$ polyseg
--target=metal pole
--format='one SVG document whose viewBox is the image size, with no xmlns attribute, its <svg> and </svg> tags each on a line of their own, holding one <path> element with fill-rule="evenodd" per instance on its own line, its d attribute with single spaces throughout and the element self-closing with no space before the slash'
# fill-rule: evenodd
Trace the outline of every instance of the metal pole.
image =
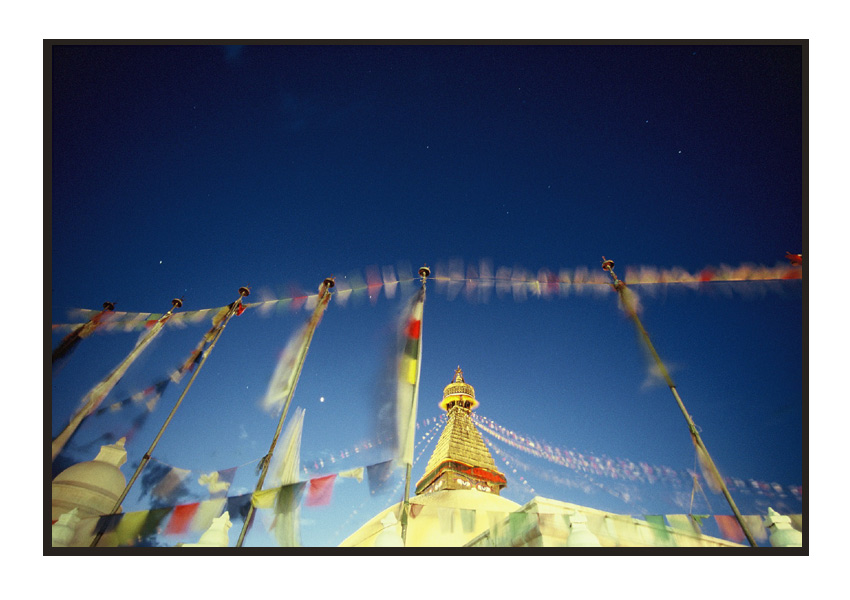
<svg viewBox="0 0 850 600">
<path fill-rule="evenodd" d="M 406 545 L 406 539 L 409 509 L 410 505 L 409 498 L 410 485 L 412 465 L 407 462 L 405 472 L 404 497 L 401 518 L 402 537 L 403 545 Z M 413 407 L 418 406 L 418 394 L 422 360 L 422 331 L 424 318 L 420 319 L 420 326 L 417 359 L 417 375 L 413 395 Z M 422 266 L 418 272 L 421 278 L 423 295 L 423 317 L 424 317 L 424 296 L 427 279 L 430 274 L 430 269 L 426 266 Z M 411 439 L 408 443 L 413 444 L 415 440 Z M 416 419 L 415 413 L 411 418 Z"/>
<path fill-rule="evenodd" d="M 153 451 L 167 428 L 186 395 L 210 354 L 230 319 L 242 303 L 242 298 L 250 294 L 250 290 L 246 287 L 239 287 L 240 296 L 231 306 L 224 318 L 219 329 L 212 340 L 203 357 L 183 391 L 152 442 L 148 450 L 142 458 L 139 465 L 117 500 L 108 516 L 116 514 L 119 510 L 121 504 L 126 497 L 141 472 L 151 459 Z M 95 536 L 89 547 L 96 547 L 105 532 L 101 529 Z"/>
<path fill-rule="evenodd" d="M 722 492 L 730 506 L 745 536 L 752 547 L 757 547 L 757 544 L 750 533 L 723 479 L 703 442 L 695 425 L 682 400 L 670 375 L 653 345 L 634 308 L 625 293 L 626 284 L 617 278 L 613 270 L 615 261 L 607 260 L 603 257 L 602 268 L 611 276 L 614 288 L 618 293 L 626 311 L 634 322 L 644 342 L 649 350 L 673 395 L 686 421 L 694 442 L 705 454 L 709 470 L 719 484 Z"/>
<path fill-rule="evenodd" d="M 262 459 L 260 475 L 255 489 L 255 493 L 261 490 L 270 465 L 270 462 L 283 426 L 306 356 L 317 323 L 313 323 L 312 327 L 308 331 L 308 336 L 305 349 L 296 367 L 296 375 L 287 397 L 274 435 L 268 453 Z M 324 306 L 329 299 L 330 290 L 335 284 L 333 278 L 326 278 L 320 286 L 319 300 L 310 321 L 315 321 L 317 316 L 324 310 Z M 243 543 L 256 509 L 251 502 L 235 547 L 241 547 Z"/>
</svg>

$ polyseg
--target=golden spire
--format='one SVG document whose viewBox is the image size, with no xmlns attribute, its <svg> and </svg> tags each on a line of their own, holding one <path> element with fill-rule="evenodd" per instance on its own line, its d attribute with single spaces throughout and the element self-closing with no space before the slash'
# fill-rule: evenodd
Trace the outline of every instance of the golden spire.
<svg viewBox="0 0 850 600">
<path fill-rule="evenodd" d="M 458 366 L 450 383 L 445 387 L 440 405 L 448 414 L 447 422 L 428 463 L 425 474 L 416 485 L 416 495 L 443 490 L 474 489 L 498 495 L 501 489 L 506 486 L 506 478 L 498 469 L 471 417 L 471 411 L 478 406 L 473 387 L 464 381 L 462 369 Z"/>
<path fill-rule="evenodd" d="M 448 411 L 453 405 L 458 405 L 471 411 L 480 404 L 475 398 L 475 394 L 473 386 L 465 382 L 461 368 L 458 366 L 453 377 L 451 382 L 444 388 L 443 397 L 439 405 L 444 410 Z"/>
</svg>

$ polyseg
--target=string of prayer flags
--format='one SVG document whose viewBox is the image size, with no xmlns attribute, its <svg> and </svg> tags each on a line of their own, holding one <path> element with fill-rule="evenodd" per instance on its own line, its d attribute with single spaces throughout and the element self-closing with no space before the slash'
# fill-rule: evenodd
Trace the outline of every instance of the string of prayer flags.
<svg viewBox="0 0 850 600">
<path fill-rule="evenodd" d="M 397 450 L 401 464 L 413 465 L 413 450 L 415 435 L 415 423 L 417 411 L 417 384 L 421 347 L 422 322 L 425 297 L 425 290 L 424 286 L 418 290 L 409 303 L 401 318 L 399 341 L 401 351 L 398 360 L 398 373 L 396 415 L 396 424 L 398 444 Z"/>
</svg>

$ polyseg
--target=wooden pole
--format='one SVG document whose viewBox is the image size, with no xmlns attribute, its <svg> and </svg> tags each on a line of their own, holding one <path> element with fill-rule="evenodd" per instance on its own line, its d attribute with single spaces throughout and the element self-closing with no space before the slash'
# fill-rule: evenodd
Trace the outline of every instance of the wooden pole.
<svg viewBox="0 0 850 600">
<path fill-rule="evenodd" d="M 122 503 L 140 474 L 152 457 L 152 453 L 193 383 L 221 335 L 229 320 L 242 304 L 242 298 L 250 294 L 250 290 L 246 287 L 239 287 L 240 296 L 231 306 L 222 321 L 220 327 L 211 341 L 195 371 L 152 442 L 148 450 L 142 458 L 139 465 L 117 500 L 108 516 L 116 514 L 120 509 Z M 99 529 L 89 547 L 96 547 L 104 533 L 104 528 Z"/>
<path fill-rule="evenodd" d="M 421 278 L 423 298 L 423 317 L 420 321 L 420 325 L 417 356 L 417 374 L 413 394 L 412 405 L 415 409 L 418 405 L 419 382 L 421 373 L 422 357 L 422 332 L 424 317 L 424 298 L 427 279 L 430 274 L 430 269 L 426 266 L 422 266 L 418 272 Z M 400 521 L 402 530 L 401 534 L 403 545 L 406 545 L 406 539 L 410 505 L 409 498 L 412 464 L 406 462 L 405 476 L 403 508 Z M 415 443 L 413 438 L 407 441 L 412 445 Z M 411 417 L 415 422 L 416 414 L 412 414 Z"/>
<path fill-rule="evenodd" d="M 635 324 L 643 340 L 669 387 L 680 410 L 685 418 L 694 442 L 704 453 L 709 471 L 717 481 L 723 494 L 730 506 L 745 536 L 752 547 L 758 547 L 750 532 L 713 460 L 708 452 L 690 415 L 686 409 L 673 381 L 663 362 L 662 362 L 638 316 L 634 307 L 625 292 L 626 284 L 617 278 L 613 270 L 615 263 L 611 260 L 606 260 L 603 255 L 602 268 L 611 276 L 614 288 L 618 293 L 626 311 Z"/>
<path fill-rule="evenodd" d="M 330 293 L 330 288 L 334 287 L 334 278 L 326 278 L 320 286 L 319 299 L 310 320 L 311 326 L 307 331 L 306 346 L 296 366 L 296 373 L 293 383 L 288 392 L 268 453 L 262 458 L 260 475 L 255 489 L 255 493 L 262 489 L 278 439 L 281 433 L 283 426 L 306 356 L 310 344 L 318 322 L 318 318 L 324 310 L 329 299 Z M 241 547 L 251 523 L 255 510 L 253 503 L 251 503 L 235 547 Z"/>
</svg>

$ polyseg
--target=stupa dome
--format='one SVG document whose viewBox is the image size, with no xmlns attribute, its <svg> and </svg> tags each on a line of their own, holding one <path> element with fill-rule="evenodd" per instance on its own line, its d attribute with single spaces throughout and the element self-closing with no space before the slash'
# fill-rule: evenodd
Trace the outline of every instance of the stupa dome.
<svg viewBox="0 0 850 600">
<path fill-rule="evenodd" d="M 56 520 L 63 514 L 77 508 L 80 518 L 92 517 L 110 513 L 126 485 L 126 479 L 119 467 L 126 462 L 127 456 L 124 446 L 125 438 L 121 438 L 114 444 L 103 446 L 94 460 L 75 464 L 61 472 L 52 482 L 52 520 Z"/>
</svg>

